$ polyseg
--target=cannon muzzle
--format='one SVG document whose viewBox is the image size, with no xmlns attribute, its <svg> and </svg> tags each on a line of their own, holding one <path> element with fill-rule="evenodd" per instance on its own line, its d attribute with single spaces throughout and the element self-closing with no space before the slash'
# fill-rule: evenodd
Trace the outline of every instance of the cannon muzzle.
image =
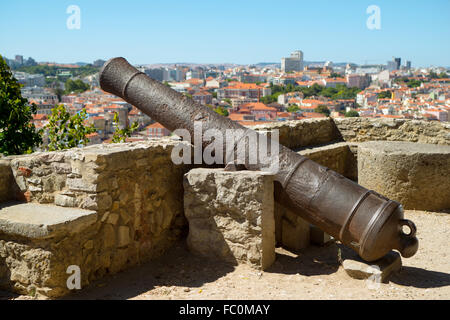
<svg viewBox="0 0 450 320">
<path fill-rule="evenodd" d="M 290 208 L 304 219 L 320 228 L 354 250 L 366 261 L 373 261 L 381 258 L 392 249 L 398 250 L 403 257 L 410 257 L 418 251 L 418 241 L 415 236 L 416 228 L 413 222 L 404 219 L 402 206 L 398 203 L 365 188 L 335 172 L 312 161 L 280 145 L 277 157 L 278 169 L 275 174 L 276 188 L 275 196 L 278 202 Z M 123 58 L 114 58 L 105 63 L 100 73 L 100 84 L 103 90 L 119 96 L 170 130 L 185 129 L 194 137 L 194 123 L 198 121 L 202 123 L 201 130 L 214 129 L 224 133 L 230 129 L 239 130 L 238 141 L 244 140 L 252 134 L 261 135 L 253 130 L 244 127 L 240 124 L 218 114 L 212 110 L 173 90 L 167 86 L 149 77 L 132 66 Z M 246 153 L 245 166 L 250 170 L 260 170 L 268 165 L 262 161 L 255 164 L 247 161 L 250 153 Z M 211 139 L 201 139 L 202 147 L 206 147 L 212 143 Z M 224 150 L 238 150 L 238 143 L 231 146 L 224 146 Z M 227 152 L 223 152 L 225 165 L 229 160 Z M 402 230 L 405 226 L 410 229 L 407 234 Z M 251 143 L 246 141 L 246 148 L 250 147 Z M 272 154 L 269 160 L 275 159 Z"/>
</svg>

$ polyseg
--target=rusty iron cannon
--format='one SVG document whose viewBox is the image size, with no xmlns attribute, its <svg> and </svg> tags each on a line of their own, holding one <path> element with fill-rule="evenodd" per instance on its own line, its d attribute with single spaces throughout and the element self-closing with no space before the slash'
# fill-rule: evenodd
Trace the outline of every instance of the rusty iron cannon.
<svg viewBox="0 0 450 320">
<path fill-rule="evenodd" d="M 355 251 L 366 261 L 374 261 L 381 258 L 394 248 L 404 257 L 412 257 L 418 250 L 418 241 L 415 236 L 416 228 L 413 222 L 405 219 L 401 204 L 365 188 L 335 172 L 314 162 L 279 144 L 277 156 L 278 169 L 274 176 L 276 182 L 275 191 L 276 200 L 283 205 L 290 208 L 307 221 L 317 226 Z M 238 123 L 215 112 L 206 106 L 197 103 L 184 95 L 149 77 L 132 66 L 123 58 L 114 58 L 105 63 L 99 75 L 101 88 L 110 93 L 115 94 L 139 109 L 144 113 L 170 130 L 184 129 L 194 136 L 194 122 L 201 122 L 202 133 L 212 128 L 222 132 L 233 129 L 241 133 L 237 140 L 247 142 L 239 145 L 249 147 L 252 143 L 245 139 L 251 134 L 262 135 L 252 130 L 244 127 Z M 244 166 L 250 170 L 259 170 L 268 164 L 264 161 L 253 163 L 245 161 Z M 206 147 L 214 142 L 210 139 L 201 139 L 201 147 Z M 224 150 L 237 149 L 239 144 L 225 145 Z M 224 163 L 229 163 L 228 153 L 223 151 Z M 405 226 L 410 229 L 408 233 L 403 230 Z M 273 160 L 274 154 L 270 155 L 269 162 Z M 245 155 L 247 161 L 250 152 Z"/>
</svg>

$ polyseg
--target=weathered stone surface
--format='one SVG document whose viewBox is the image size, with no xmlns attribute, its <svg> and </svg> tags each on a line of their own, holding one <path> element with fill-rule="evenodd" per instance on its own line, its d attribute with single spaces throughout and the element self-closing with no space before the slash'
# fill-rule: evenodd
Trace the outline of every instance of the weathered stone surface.
<svg viewBox="0 0 450 320">
<path fill-rule="evenodd" d="M 360 144 L 358 150 L 358 181 L 362 186 L 376 191 L 393 200 L 399 201 L 407 209 L 412 209 L 436 211 L 450 208 L 450 146 L 445 146 L 404 142 L 373 141 Z"/>
<path fill-rule="evenodd" d="M 376 281 L 378 279 L 379 282 L 386 282 L 390 276 L 401 269 L 402 265 L 400 254 L 397 252 L 391 251 L 384 257 L 376 261 L 370 263 L 363 260 L 354 252 L 346 248 L 341 248 L 341 262 L 344 269 L 350 277 L 361 280 L 370 278 Z"/>
<path fill-rule="evenodd" d="M 75 207 L 76 203 L 76 199 L 74 197 L 62 194 L 56 194 L 55 197 L 54 201 L 56 205 L 64 207 Z"/>
<path fill-rule="evenodd" d="M 120 226 L 118 230 L 118 247 L 123 247 L 127 246 L 130 242 L 130 232 L 129 227 L 124 226 Z"/>
<path fill-rule="evenodd" d="M 259 131 L 269 131 L 275 129 L 279 130 L 279 143 L 291 149 L 295 149 L 303 147 L 323 144 L 339 140 L 341 138 L 336 126 L 331 118 L 324 118 L 322 119 L 307 119 L 295 121 L 274 122 L 262 125 L 252 126 L 252 129 Z"/>
<path fill-rule="evenodd" d="M 4 171 L 9 173 L 14 184 L 21 184 L 22 190 L 17 186 L 18 198 L 46 210 L 33 210 L 33 219 L 14 214 L 15 221 L 2 224 L 6 232 L 0 231 L 0 252 L 4 252 L 5 259 L 0 257 L 0 284 L 14 291 L 26 294 L 34 291 L 54 297 L 69 293 L 66 285 L 67 275 L 66 270 L 69 265 L 78 265 L 82 270 L 82 287 L 100 277 L 120 271 L 139 262 L 161 255 L 184 234 L 187 223 L 183 216 L 183 176 L 188 167 L 184 165 L 175 166 L 171 160 L 171 150 L 179 142 L 167 139 L 146 142 L 119 144 L 97 145 L 79 149 L 19 156 L 5 162 Z M 87 209 L 99 218 L 84 228 L 77 227 L 79 221 L 75 219 L 64 221 L 65 215 L 53 215 L 52 212 L 83 211 Z M 44 203 L 55 204 L 59 206 L 39 206 Z M 0 164 L 0 183 L 3 177 Z M 36 263 L 43 267 L 36 267 Z"/>
<path fill-rule="evenodd" d="M 334 122 L 344 140 L 348 142 L 359 142 L 379 140 L 398 141 L 405 141 L 432 144 L 450 145 L 450 124 L 445 122 L 433 121 L 427 121 L 403 119 L 386 119 L 358 117 L 356 118 L 335 118 Z"/>
<path fill-rule="evenodd" d="M 4 159 L 0 160 L 0 203 L 8 201 L 13 199 L 13 185 L 15 184 L 12 170 L 10 164 L 10 160 L 2 160 Z"/>
<path fill-rule="evenodd" d="M 188 247 L 195 253 L 236 263 L 246 263 L 258 268 L 265 269 L 273 263 L 275 258 L 275 231 L 273 189 L 273 176 L 261 172 L 249 171 L 226 172 L 222 169 L 194 169 L 185 175 L 184 184 L 185 194 L 184 198 L 185 214 L 189 222 Z"/>
<path fill-rule="evenodd" d="M 338 141 L 355 142 L 360 142 L 376 140 L 405 141 L 446 145 L 450 145 L 450 126 L 448 123 L 436 121 L 425 121 L 405 119 L 386 119 L 357 117 L 359 118 L 334 118 L 310 119 L 272 123 L 252 127 L 253 129 L 264 131 L 278 129 L 280 134 L 280 143 L 290 148 L 295 149 L 303 147 L 320 145 Z"/>
<path fill-rule="evenodd" d="M 0 232 L 13 235 L 17 235 L 34 239 L 53 237 L 57 234 L 65 234 L 76 233 L 95 223 L 97 219 L 97 213 L 93 211 L 88 211 L 75 208 L 64 208 L 51 205 L 11 203 L 0 207 Z"/>
<path fill-rule="evenodd" d="M 357 180 L 357 155 L 354 151 L 358 144 L 354 143 L 341 142 L 319 147 L 317 147 L 300 151 L 298 153 L 338 173 L 339 173 L 348 178 L 355 181 Z"/>
</svg>

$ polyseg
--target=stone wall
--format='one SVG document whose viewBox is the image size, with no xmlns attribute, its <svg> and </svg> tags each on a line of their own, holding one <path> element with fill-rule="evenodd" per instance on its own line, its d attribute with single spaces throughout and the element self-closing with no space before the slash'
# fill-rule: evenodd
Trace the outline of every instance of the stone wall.
<svg viewBox="0 0 450 320">
<path fill-rule="evenodd" d="M 324 118 L 322 119 L 311 119 L 270 123 L 266 125 L 258 125 L 250 128 L 260 131 L 269 131 L 275 129 L 279 129 L 279 143 L 291 149 L 296 149 L 304 147 L 324 144 L 337 141 L 341 141 L 341 138 L 336 126 L 331 118 Z"/>
<path fill-rule="evenodd" d="M 318 163 L 335 171 L 352 180 L 357 181 L 358 176 L 357 159 L 357 144 L 355 143 L 340 142 L 329 145 L 309 149 L 305 149 L 299 152 L 298 153 Z"/>
<path fill-rule="evenodd" d="M 265 125 L 259 125 L 251 128 L 260 131 L 269 131 L 273 129 L 278 129 L 280 134 L 280 143 L 292 149 L 298 149 L 306 147 L 321 145 L 339 141 L 358 142 L 377 140 L 404 141 L 437 144 L 450 145 L 450 122 L 426 121 L 403 119 L 358 118 L 320 118 L 318 119 L 311 119 L 273 123 Z"/>
<path fill-rule="evenodd" d="M 10 160 L 4 159 L 0 159 L 0 203 L 5 201 L 12 200 L 13 196 L 12 186 L 13 184 L 13 176 L 12 171 L 10 165 Z"/>
<path fill-rule="evenodd" d="M 334 122 L 344 140 L 350 142 L 359 142 L 379 140 L 396 141 L 404 141 L 446 145 L 450 145 L 450 122 L 426 121 L 402 119 L 357 118 L 335 118 Z"/>
<path fill-rule="evenodd" d="M 450 209 L 450 146 L 404 142 L 371 141 L 358 144 L 358 180 L 361 185 L 382 194 L 390 199 L 400 202 L 405 209 L 414 210 L 439 211 Z"/>
<path fill-rule="evenodd" d="M 23 270 L 14 278 L 16 290 L 23 293 L 29 290 L 30 278 L 39 273 L 41 279 L 35 280 L 43 287 L 52 288 L 52 295 L 61 295 L 65 290 L 61 276 L 69 264 L 82 266 L 83 285 L 106 274 L 117 272 L 141 261 L 160 255 L 178 239 L 182 237 L 187 225 L 183 212 L 183 174 L 189 169 L 185 166 L 175 166 L 170 157 L 171 151 L 177 142 L 168 140 L 159 140 L 142 143 L 100 145 L 58 152 L 38 153 L 14 158 L 11 163 L 14 178 L 19 190 L 16 195 L 17 199 L 40 204 L 53 204 L 64 207 L 74 207 L 97 211 L 97 221 L 81 233 L 59 239 L 46 239 L 42 240 L 22 239 L 4 234 L 0 234 L 3 256 L 19 257 L 15 264 L 23 264 L 24 252 L 36 253 L 36 263 L 40 258 L 40 251 L 44 255 L 55 255 L 45 263 L 54 263 L 53 267 L 40 273 L 32 270 L 38 266 L 24 264 Z M 63 250 L 56 250 L 55 246 L 66 248 Z M 55 272 L 60 276 L 49 275 Z"/>
</svg>

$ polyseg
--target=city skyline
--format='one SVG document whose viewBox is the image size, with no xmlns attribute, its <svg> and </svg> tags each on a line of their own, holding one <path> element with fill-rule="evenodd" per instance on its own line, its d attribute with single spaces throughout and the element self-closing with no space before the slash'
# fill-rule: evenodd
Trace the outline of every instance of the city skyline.
<svg viewBox="0 0 450 320">
<path fill-rule="evenodd" d="M 390 2 L 386 1 L 347 1 L 345 5 L 329 1 L 308 2 L 304 1 L 285 1 L 281 4 L 264 1 L 240 3 L 236 1 L 216 2 L 198 1 L 191 3 L 176 1 L 169 3 L 135 1 L 131 4 L 115 1 L 60 1 L 56 4 L 48 0 L 37 3 L 22 0 L 1 4 L 0 35 L 0 54 L 12 59 L 17 54 L 32 57 L 38 61 L 51 61 L 63 63 L 90 62 L 96 59 L 108 59 L 114 56 L 125 56 L 134 64 L 176 63 L 181 62 L 212 64 L 219 63 L 253 64 L 264 62 L 277 62 L 289 52 L 302 49 L 305 61 L 353 62 L 359 64 L 384 64 L 394 56 L 412 61 L 414 67 L 449 66 L 448 53 L 450 45 L 445 39 L 450 38 L 450 26 L 445 15 L 450 7 L 449 1 L 435 1 L 431 4 L 417 3 L 412 5 L 405 1 Z M 370 30 L 365 24 L 370 15 L 365 11 L 373 3 L 381 9 L 381 30 Z M 71 5 L 78 5 L 81 11 L 79 30 L 69 30 L 66 25 L 69 15 L 65 10 Z"/>
</svg>

